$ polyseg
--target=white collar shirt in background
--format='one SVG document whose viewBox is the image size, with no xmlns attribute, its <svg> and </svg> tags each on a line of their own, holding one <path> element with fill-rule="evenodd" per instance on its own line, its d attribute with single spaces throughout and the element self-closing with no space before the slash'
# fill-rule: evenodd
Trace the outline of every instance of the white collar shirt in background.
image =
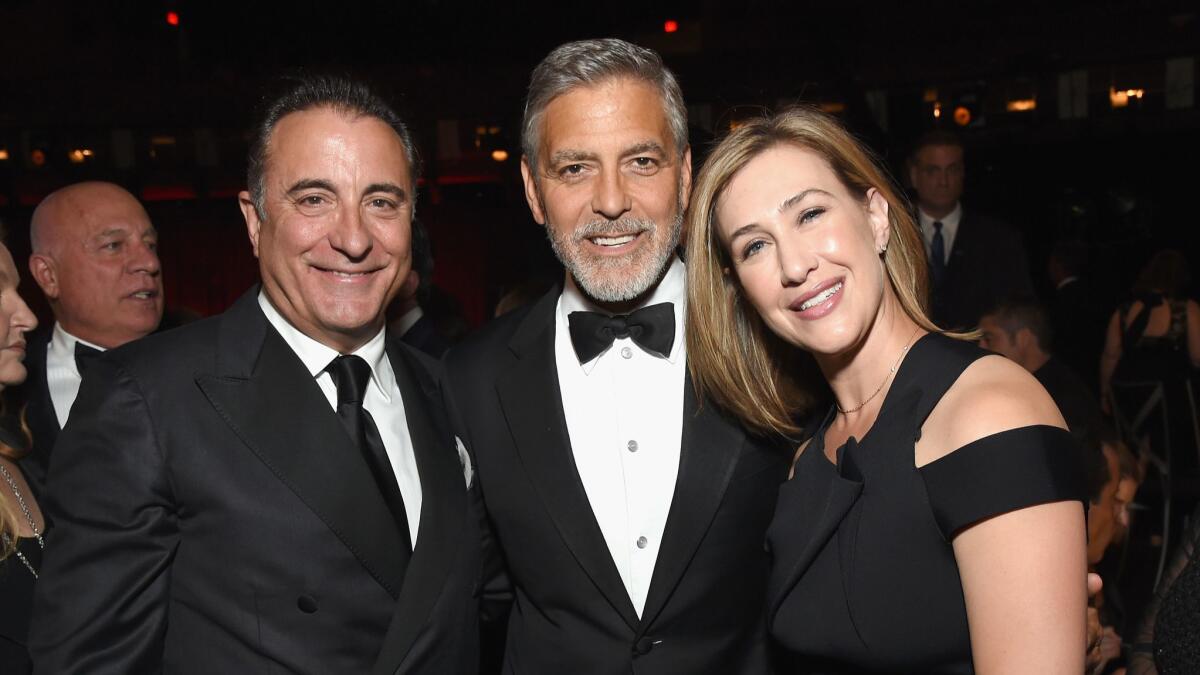
<svg viewBox="0 0 1200 675">
<path fill-rule="evenodd" d="M 56 321 L 46 353 L 46 372 L 47 384 L 54 410 L 60 428 L 66 425 L 72 405 L 77 397 L 81 382 L 81 375 L 78 369 L 75 357 L 75 344 L 80 343 L 100 351 L 105 351 L 103 348 L 78 338 L 65 331 Z"/>
<path fill-rule="evenodd" d="M 680 460 L 686 363 L 683 327 L 686 271 L 682 262 L 675 258 L 665 276 L 642 306 L 672 302 L 676 321 L 675 339 L 668 358 L 646 352 L 629 338 L 616 339 L 611 347 L 588 363 L 580 364 L 571 342 L 568 317 L 572 311 L 600 311 L 569 278 L 556 307 L 555 356 L 564 411 L 574 459 L 593 512 L 626 589 L 639 616 L 643 610 L 673 498 Z"/>
<path fill-rule="evenodd" d="M 371 366 L 372 376 L 364 397 L 363 405 L 376 423 L 398 483 L 405 507 L 412 543 L 416 547 L 422 502 L 422 494 L 419 476 L 402 400 L 395 373 L 385 350 L 385 330 L 381 330 L 377 335 L 352 353 L 362 358 Z M 257 300 L 267 319 L 301 360 L 336 413 L 337 405 L 336 385 L 325 368 L 339 355 L 338 351 L 320 343 L 295 328 L 276 310 L 261 291 Z"/>
<path fill-rule="evenodd" d="M 949 263 L 955 239 L 963 213 L 960 201 L 952 211 L 939 221 L 943 223 L 942 232 L 944 245 L 945 263 Z M 927 253 L 931 252 L 932 239 L 935 231 L 933 225 L 935 220 L 918 207 L 918 218 L 922 236 L 925 244 Z"/>
</svg>

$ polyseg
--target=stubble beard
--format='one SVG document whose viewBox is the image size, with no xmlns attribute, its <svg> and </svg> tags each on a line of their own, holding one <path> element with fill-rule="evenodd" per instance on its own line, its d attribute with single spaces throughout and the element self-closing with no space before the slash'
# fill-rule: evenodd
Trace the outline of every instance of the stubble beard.
<svg viewBox="0 0 1200 675">
<path fill-rule="evenodd" d="M 660 226 L 652 220 L 623 217 L 617 220 L 598 220 L 587 223 L 568 233 L 563 233 L 547 222 L 547 234 L 554 252 L 584 293 L 594 300 L 604 303 L 617 303 L 632 300 L 641 296 L 654 286 L 663 276 L 680 237 L 683 221 L 682 203 L 678 203 L 667 237 L 656 239 Z M 588 255 L 582 250 L 587 238 L 599 235 L 618 236 L 631 233 L 650 238 L 650 246 L 642 245 L 629 253 L 618 257 Z"/>
</svg>

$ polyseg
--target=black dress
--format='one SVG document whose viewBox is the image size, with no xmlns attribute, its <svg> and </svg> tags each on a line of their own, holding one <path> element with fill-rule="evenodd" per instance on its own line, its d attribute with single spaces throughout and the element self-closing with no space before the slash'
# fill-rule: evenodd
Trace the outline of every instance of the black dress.
<svg viewBox="0 0 1200 675">
<path fill-rule="evenodd" d="M 0 561 L 0 673 L 7 675 L 18 675 L 31 672 L 32 667 L 26 645 L 29 631 L 35 577 L 15 553 Z M 42 550 L 35 538 L 17 538 L 17 549 L 29 562 L 35 570 L 42 567 Z M 10 418 L 0 419 L 0 443 L 19 448 L 25 444 L 22 438 L 11 430 L 13 423 Z M 0 490 L 7 492 L 12 488 L 0 477 Z M 17 518 L 24 517 L 18 509 Z M 25 495 L 27 500 L 36 496 Z"/>
<path fill-rule="evenodd" d="M 984 518 L 1034 504 L 1085 498 L 1079 449 L 1068 432 L 1049 426 L 1022 427 L 985 437 L 923 467 L 916 469 L 914 444 L 929 413 L 967 366 L 988 353 L 971 344 L 931 333 L 915 343 L 897 373 L 872 429 L 859 441 L 852 438 L 837 451 L 837 467 L 825 458 L 823 435 L 834 414 L 832 409 L 795 465 L 795 477 L 781 486 L 775 516 L 766 536 L 774 559 L 768 589 L 768 623 L 781 654 L 780 673 L 973 673 L 964 596 L 950 541 L 959 530 Z"/>
</svg>

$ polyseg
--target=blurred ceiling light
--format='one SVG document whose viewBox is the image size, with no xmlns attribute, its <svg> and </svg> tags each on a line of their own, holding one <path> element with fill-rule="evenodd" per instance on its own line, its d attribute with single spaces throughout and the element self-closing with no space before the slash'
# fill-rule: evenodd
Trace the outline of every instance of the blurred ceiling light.
<svg viewBox="0 0 1200 675">
<path fill-rule="evenodd" d="M 7 161 L 9 158 L 9 154 L 6 148 L 0 148 L 0 161 Z"/>
<path fill-rule="evenodd" d="M 85 156 L 82 149 L 73 149 L 68 154 L 68 158 L 72 164 L 82 164 L 85 160 Z"/>
<path fill-rule="evenodd" d="M 30 152 L 30 161 L 34 166 L 39 167 L 44 166 L 46 162 L 46 155 L 44 151 L 40 149 L 35 149 Z"/>
<path fill-rule="evenodd" d="M 938 102 L 934 102 L 933 111 L 933 115 L 935 119 L 939 119 L 941 116 L 941 104 Z"/>
<path fill-rule="evenodd" d="M 1134 88 L 1120 90 L 1110 87 L 1109 93 L 1111 106 L 1114 108 L 1120 108 L 1127 107 L 1131 99 L 1141 100 L 1144 95 L 1144 89 Z"/>
<path fill-rule="evenodd" d="M 94 156 L 94 152 L 90 149 L 82 149 L 82 153 L 84 157 L 90 157 Z"/>
<path fill-rule="evenodd" d="M 1037 105 L 1035 98 L 1028 98 L 1026 99 L 1017 99 L 1008 101 L 1006 105 L 1006 110 L 1010 112 L 1018 112 L 1031 111 L 1036 109 Z"/>
<path fill-rule="evenodd" d="M 957 106 L 953 113 L 954 122 L 959 126 L 968 126 L 972 119 L 972 115 L 970 109 L 965 106 Z"/>
<path fill-rule="evenodd" d="M 847 106 L 845 103 L 836 101 L 827 101 L 819 104 L 819 109 L 824 112 L 830 114 L 839 114 L 845 112 Z"/>
<path fill-rule="evenodd" d="M 166 14 L 166 21 L 168 25 L 176 27 L 180 25 L 180 18 L 178 13 L 174 11 L 168 11 Z"/>
<path fill-rule="evenodd" d="M 924 90 L 923 98 L 924 103 L 936 103 L 938 99 L 938 92 L 936 88 L 928 88 Z"/>
<path fill-rule="evenodd" d="M 509 158 L 509 153 L 505 150 L 502 149 L 492 150 L 491 156 L 494 161 L 501 162 L 505 161 Z"/>
<path fill-rule="evenodd" d="M 161 135 L 159 136 L 154 136 L 150 139 L 152 145 L 176 145 L 176 140 L 175 136 Z"/>
</svg>

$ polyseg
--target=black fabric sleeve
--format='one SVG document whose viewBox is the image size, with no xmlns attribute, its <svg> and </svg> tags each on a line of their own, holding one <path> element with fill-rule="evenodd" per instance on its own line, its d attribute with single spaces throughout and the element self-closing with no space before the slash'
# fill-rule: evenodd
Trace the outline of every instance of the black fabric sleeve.
<svg viewBox="0 0 1200 675">
<path fill-rule="evenodd" d="M 944 537 L 948 540 L 965 527 L 986 518 L 1037 504 L 1071 500 L 1087 501 L 1081 449 L 1069 432 L 1056 427 L 1039 425 L 1012 429 L 974 441 L 919 469 L 924 481 L 931 508 Z"/>
</svg>

